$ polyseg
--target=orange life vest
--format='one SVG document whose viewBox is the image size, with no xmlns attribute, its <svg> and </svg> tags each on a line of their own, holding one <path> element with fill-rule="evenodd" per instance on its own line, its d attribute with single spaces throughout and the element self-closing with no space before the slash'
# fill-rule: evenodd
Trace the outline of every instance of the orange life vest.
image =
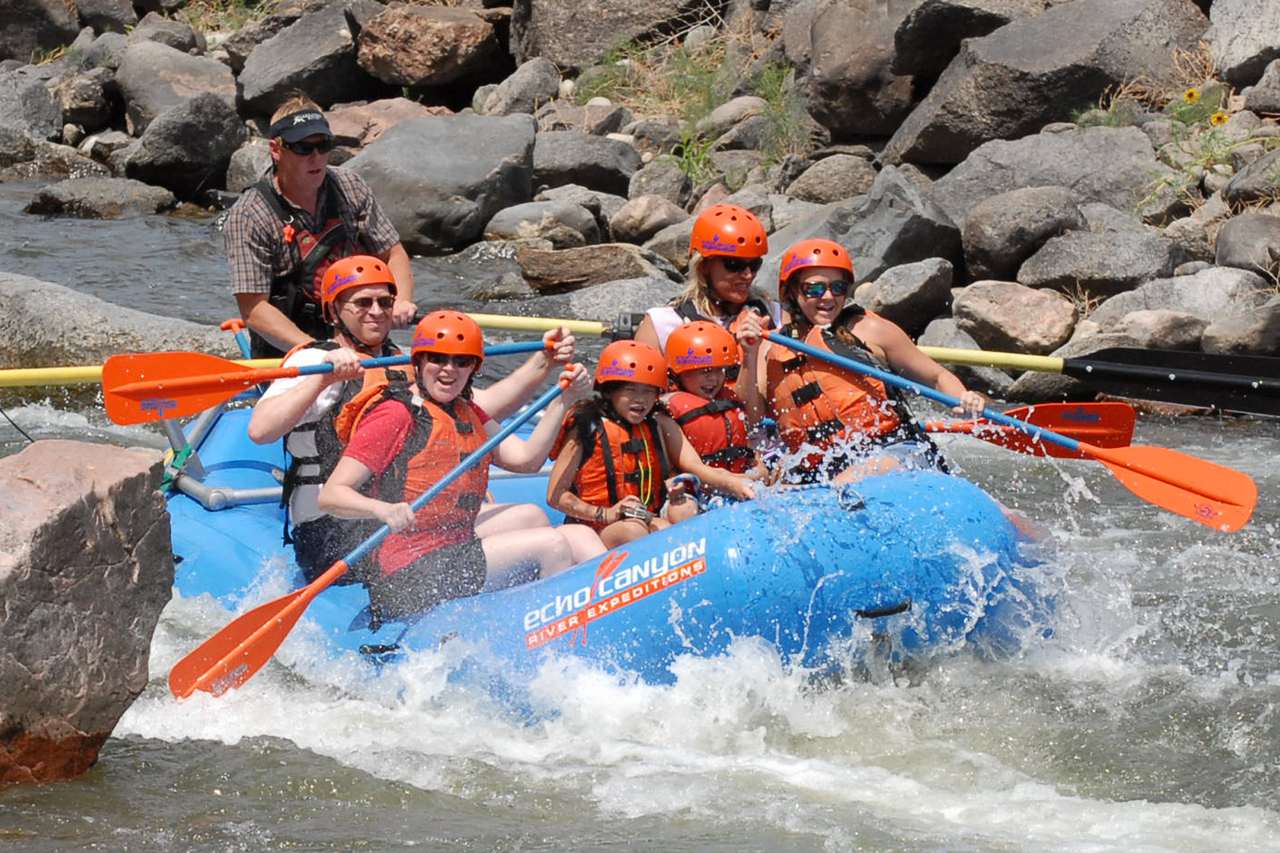
<svg viewBox="0 0 1280 853">
<path fill-rule="evenodd" d="M 483 420 L 469 400 L 457 398 L 447 408 L 427 399 L 415 406 L 405 385 L 395 384 L 364 389 L 344 410 L 337 424 L 339 438 L 347 443 L 364 415 L 388 398 L 406 406 L 413 417 L 413 427 L 389 468 L 378 480 L 375 490 L 379 499 L 390 502 L 412 502 L 444 477 L 487 439 Z M 392 574 L 419 557 L 445 546 L 466 542 L 475 536 L 475 520 L 486 495 L 490 459 L 481 460 L 415 513 L 415 530 L 388 535 L 379 553 L 383 576 Z M 390 565 L 385 558 L 389 552 L 406 556 Z"/>
<path fill-rule="evenodd" d="M 625 424 L 606 416 L 596 417 L 589 424 L 589 443 L 583 449 L 583 458 L 570 489 L 584 501 L 595 506 L 610 507 L 626 496 L 638 496 L 649 511 L 657 514 L 666 500 L 665 481 L 671 475 L 666 453 L 656 423 L 651 415 L 639 425 Z M 569 434 L 577 435 L 579 413 L 569 412 L 549 456 L 557 459 Z M 572 519 L 600 530 L 607 525 L 586 520 Z"/>
<path fill-rule="evenodd" d="M 894 400 L 881 382 L 858 373 L 846 370 L 819 359 L 812 359 L 775 343 L 769 348 L 766 358 L 766 394 L 771 413 L 777 423 L 779 435 L 793 453 L 805 444 L 820 449 L 830 448 L 841 435 L 847 439 L 856 436 L 874 441 L 884 440 L 903 427 Z M 829 335 L 821 327 L 815 327 L 805 336 L 805 343 L 832 352 Z M 868 360 L 870 353 L 861 353 L 861 360 Z M 849 347 L 837 344 L 844 351 Z"/>
<path fill-rule="evenodd" d="M 754 464 L 754 452 L 748 443 L 748 433 L 742 404 L 725 386 L 715 400 L 709 401 L 693 393 L 681 390 L 670 394 L 664 400 L 666 408 L 705 464 L 742 474 Z"/>
</svg>

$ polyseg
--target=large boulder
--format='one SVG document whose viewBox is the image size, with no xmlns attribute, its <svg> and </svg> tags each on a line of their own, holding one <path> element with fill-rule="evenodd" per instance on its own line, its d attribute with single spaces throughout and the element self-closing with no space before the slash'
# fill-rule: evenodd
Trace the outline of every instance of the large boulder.
<svg viewBox="0 0 1280 853">
<path fill-rule="evenodd" d="M 0 126 L 26 135 L 36 140 L 51 140 L 60 137 L 62 126 L 62 112 L 50 88 L 51 76 L 46 69 L 35 66 L 25 66 L 8 71 L 0 70 Z"/>
<path fill-rule="evenodd" d="M 895 52 L 891 69 L 895 74 L 913 77 L 917 85 L 936 80 L 959 50 L 965 39 L 985 36 L 1016 19 L 1039 14 L 1047 5 L 1046 0 L 922 0 L 900 23 L 894 35 Z"/>
<path fill-rule="evenodd" d="M 660 278 L 664 276 L 664 263 L 656 256 L 639 247 L 627 244 L 610 243 L 578 248 L 555 250 L 521 247 L 516 254 L 524 278 L 535 291 L 541 294 L 553 294 L 572 291 L 624 278 Z"/>
<path fill-rule="evenodd" d="M 489 93 L 478 111 L 486 115 L 505 115 L 513 113 L 534 114 L 541 106 L 554 100 L 558 97 L 561 75 L 554 63 L 542 57 L 537 57 L 521 64 L 514 72 L 500 83 Z"/>
<path fill-rule="evenodd" d="M 1133 311 L 1123 317 L 1112 327 L 1112 331 L 1132 338 L 1139 347 L 1149 349 L 1184 350 L 1195 350 L 1200 348 L 1201 337 L 1210 321 L 1185 312 L 1158 309 Z"/>
<path fill-rule="evenodd" d="M 1175 49 L 1194 50 L 1209 23 L 1191 0 L 1079 0 L 1054 6 L 1039 15 L 1019 19 L 984 37 L 967 41 L 924 100 L 896 132 L 883 153 L 888 162 L 957 164 L 983 143 L 997 139 L 1015 139 L 1038 131 L 1048 123 L 1069 119 L 1074 111 L 1093 105 L 1106 89 L 1140 77 L 1159 85 L 1176 85 Z"/>
<path fill-rule="evenodd" d="M 819 160 L 807 169 L 787 187 L 786 194 L 799 200 L 822 204 L 847 200 L 864 194 L 872 187 L 877 174 L 875 167 L 867 159 L 847 154 L 835 154 Z"/>
<path fill-rule="evenodd" d="M 166 189 L 123 178 L 88 177 L 70 179 L 41 188 L 25 208 L 25 212 L 40 215 L 65 216 L 93 219 L 114 219 L 154 214 L 172 207 L 176 201 L 173 194 Z"/>
<path fill-rule="evenodd" d="M 1199 341 L 1204 352 L 1229 354 L 1233 353 L 1273 356 L 1280 355 L 1280 294 L 1271 298 L 1248 316 L 1239 316 L 1213 322 L 1204 331 Z"/>
<path fill-rule="evenodd" d="M 620 242 L 641 244 L 666 227 L 685 221 L 690 216 L 683 209 L 664 198 L 654 195 L 641 195 L 629 200 L 609 221 L 609 229 L 613 240 Z"/>
<path fill-rule="evenodd" d="M 1269 62 L 1259 82 L 1246 93 L 1245 108 L 1255 113 L 1280 113 L 1280 59 Z"/>
<path fill-rule="evenodd" d="M 167 109 L 182 104 L 198 94 L 213 94 L 234 108 L 236 95 L 236 83 L 229 68 L 216 60 L 191 55 L 164 44 L 153 41 L 139 41 L 128 46 L 116 74 L 116 81 L 125 104 L 128 129 L 133 136 L 141 136 L 153 120 Z"/>
<path fill-rule="evenodd" d="M 493 26 L 471 11 L 453 7 L 394 4 L 370 19 L 361 31 L 358 40 L 358 64 L 368 73 L 386 83 L 414 87 L 443 85 L 473 73 L 486 64 L 498 50 Z"/>
<path fill-rule="evenodd" d="M 345 165 L 367 181 L 398 230 L 403 244 L 413 252 L 439 254 L 462 248 L 479 239 L 486 224 L 501 209 L 530 200 L 532 192 L 534 121 L 524 114 L 501 117 L 456 115 L 414 119 L 397 124 Z"/>
<path fill-rule="evenodd" d="M 1073 294 L 1079 292 L 1092 297 L 1107 297 L 1129 290 L 1153 279 L 1171 276 L 1181 258 L 1175 244 L 1156 233 L 1114 231 L 1100 234 L 1089 231 L 1075 230 L 1050 239 L 1020 267 L 1017 277 L 1018 283 L 1035 288 L 1050 288 Z"/>
<path fill-rule="evenodd" d="M 275 12 L 242 27 L 221 42 L 219 46 L 227 54 L 227 64 L 237 75 L 241 72 L 248 57 L 257 45 L 276 35 L 295 22 L 305 11 L 296 4 L 287 4 L 282 8 L 278 8 Z"/>
<path fill-rule="evenodd" d="M 1222 191 L 1223 200 L 1232 205 L 1245 205 L 1256 201 L 1280 198 L 1280 148 L 1265 155 L 1239 171 Z"/>
<path fill-rule="evenodd" d="M 80 29 L 76 5 L 62 0 L 7 0 L 2 14 L 3 24 L 0 28 L 0 60 L 13 59 L 23 62 L 31 61 L 36 51 L 49 51 L 69 43 L 75 38 Z"/>
<path fill-rule="evenodd" d="M 239 193 L 261 180 L 273 164 L 267 138 L 255 137 L 248 140 L 232 154 L 228 166 L 224 187 L 230 192 Z"/>
<path fill-rule="evenodd" d="M 704 0 L 651 0 L 641 3 L 621 3 L 614 0 L 584 0 L 574 3 L 564 3 L 557 0 L 513 0 L 511 23 L 511 51 L 519 64 L 536 57 L 544 57 L 566 71 L 580 70 L 598 62 L 614 47 L 678 27 L 682 22 L 698 17 L 704 7 Z"/>
<path fill-rule="evenodd" d="M 1267 281 L 1257 274 L 1249 271 L 1220 267 L 1213 267 L 1194 274 L 1156 280 L 1104 301 L 1086 318 L 1104 331 L 1109 330 L 1131 312 L 1142 310 L 1172 310 L 1215 321 L 1249 317 L 1275 293 Z"/>
<path fill-rule="evenodd" d="M 98 751 L 128 707 L 148 684 L 150 641 L 162 610 L 170 599 L 174 573 L 169 520 L 160 486 L 163 468 L 159 453 L 72 441 L 46 439 L 0 461 L 0 647 L 0 782 L 44 783 L 73 778 L 85 772 L 97 759 Z"/>
<path fill-rule="evenodd" d="M 912 81 L 892 72 L 895 31 L 917 0 L 818 0 L 809 30 L 811 64 L 807 90 L 810 114 L 836 138 L 887 136 L 894 132 L 912 109 Z"/>
<path fill-rule="evenodd" d="M 1056 292 L 1031 289 L 1015 283 L 987 281 L 975 283 L 957 292 L 953 305 L 953 315 L 959 329 L 970 335 L 985 349 L 1044 355 L 1070 340 L 1077 319 L 1076 309 L 1070 300 Z"/>
<path fill-rule="evenodd" d="M 1280 275 L 1280 216 L 1261 213 L 1245 213 L 1228 220 L 1220 229 L 1217 236 L 1215 261 L 1218 266 L 1238 268 L 1271 275 Z"/>
<path fill-rule="evenodd" d="M 964 220 L 961 233 L 967 270 L 972 278 L 1006 280 L 1013 278 L 1024 261 L 1033 254 L 1048 240 L 1065 232 L 1086 227 L 1085 217 L 1075 202 L 1075 195 L 1065 187 L 1046 186 L 1015 189 L 983 200 L 971 209 Z"/>
<path fill-rule="evenodd" d="M 230 337 L 216 328 L 169 317 L 161 317 L 107 302 L 63 286 L 12 273 L 0 273 L 0 362 L 7 367 L 25 368 L 101 362 L 119 352 L 196 351 L 231 357 L 239 357 Z"/>
<path fill-rule="evenodd" d="M 974 207 L 987 197 L 1023 187 L 1061 186 L 1070 188 L 1078 202 L 1102 202 L 1123 210 L 1137 209 L 1145 218 L 1162 221 L 1183 205 L 1178 191 L 1186 177 L 1157 160 L 1149 138 L 1136 128 L 1089 127 L 1058 133 L 1040 133 L 1014 141 L 993 141 L 982 145 L 955 168 L 934 183 L 933 199 L 954 221 L 963 222 Z"/>
<path fill-rule="evenodd" d="M 204 191 L 223 188 L 231 156 L 245 141 L 247 133 L 233 106 L 215 94 L 200 94 L 181 104 L 167 110 L 152 121 L 140 139 L 138 148 L 128 156 L 125 166 L 125 176 L 170 189 L 181 198 L 191 199 Z"/>
<path fill-rule="evenodd" d="M 129 0 L 75 0 L 82 24 L 91 28 L 97 33 L 110 32 L 125 33 L 138 23 L 138 16 Z"/>
<path fill-rule="evenodd" d="M 89 133 L 106 128 L 112 116 L 112 104 L 107 91 L 114 88 L 114 75 L 106 68 L 95 68 L 83 73 L 67 74 L 52 86 L 52 93 L 61 111 L 63 124 L 74 124 Z"/>
<path fill-rule="evenodd" d="M 658 156 L 643 166 L 633 174 L 629 182 L 628 191 L 628 198 L 636 198 L 643 195 L 655 195 L 666 199 L 677 206 L 684 207 L 688 202 L 692 189 L 692 181 L 674 158 L 666 156 Z"/>
<path fill-rule="evenodd" d="M 637 151 L 627 143 L 576 131 L 569 130 L 545 132 L 537 135 L 533 153 L 534 187 L 553 187 L 576 184 L 614 194 L 624 195 L 628 193 L 630 179 L 641 166 L 641 158 Z"/>
<path fill-rule="evenodd" d="M 861 295 L 859 302 L 865 308 L 887 318 L 901 327 L 911 336 L 921 333 L 930 321 L 944 313 L 950 301 L 955 268 L 949 261 L 939 258 L 930 258 L 914 263 L 893 267 L 883 272 L 874 283 L 865 283 L 859 289 Z"/>
<path fill-rule="evenodd" d="M 881 172 L 867 194 L 853 200 L 819 207 L 815 213 L 802 217 L 770 236 L 771 251 L 757 277 L 760 282 L 777 281 L 779 261 L 787 246 L 804 239 L 815 238 L 831 239 L 845 247 L 852 258 L 857 281 L 874 280 L 891 267 L 936 257 L 958 264 L 962 253 L 959 231 L 950 218 L 934 203 L 933 199 L 896 168 L 888 167 Z"/>
<path fill-rule="evenodd" d="M 964 383 L 967 388 L 980 391 L 994 397 L 1004 399 L 1014 379 L 1005 372 L 996 368 L 971 366 L 960 364 L 947 364 L 948 369 Z M 961 330 L 954 318 L 946 317 L 931 321 L 917 341 L 918 346 L 953 349 L 981 350 L 981 348 L 971 335 Z"/>
<path fill-rule="evenodd" d="M 206 46 L 204 36 L 183 21 L 162 16 L 158 12 L 153 11 L 147 13 L 127 37 L 128 43 L 133 44 L 146 41 L 161 43 L 184 53 L 191 52 L 203 53 Z"/>
<path fill-rule="evenodd" d="M 582 246 L 600 242 L 600 228 L 594 215 L 581 205 L 563 201 L 535 201 L 513 206 L 500 211 L 491 218 L 484 228 L 484 239 L 489 240 L 518 240 L 539 239 L 548 240 L 556 249 Z"/>
<path fill-rule="evenodd" d="M 1280 5 L 1272 0 L 1215 0 L 1210 10 L 1211 27 L 1206 35 L 1218 72 L 1236 86 L 1244 86 L 1257 82 L 1269 62 L 1280 57 Z"/>
<path fill-rule="evenodd" d="M 668 304 L 684 287 L 667 276 L 657 275 L 618 280 L 595 285 L 574 291 L 568 298 L 567 314 L 574 317 L 612 319 L 620 314 L 641 313 L 655 306 Z"/>
<path fill-rule="evenodd" d="M 427 106 L 403 97 L 394 97 L 359 103 L 336 105 L 325 113 L 332 132 L 337 136 L 354 140 L 357 147 L 366 146 L 378 139 L 382 134 L 399 123 L 410 119 L 452 114 L 451 110 L 442 106 Z"/>
<path fill-rule="evenodd" d="M 387 88 L 361 68 L 357 62 L 356 39 L 362 26 L 386 8 L 374 0 L 340 0 L 317 11 L 307 13 L 275 35 L 256 45 L 246 59 L 238 80 L 245 109 L 254 114 L 268 115 L 297 89 L 305 92 L 322 106 L 380 96 Z"/>
</svg>

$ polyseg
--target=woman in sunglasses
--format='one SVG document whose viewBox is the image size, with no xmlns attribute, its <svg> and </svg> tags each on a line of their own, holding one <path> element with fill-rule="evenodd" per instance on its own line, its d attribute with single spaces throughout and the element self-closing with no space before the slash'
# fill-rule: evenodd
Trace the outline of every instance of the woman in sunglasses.
<svg viewBox="0 0 1280 853">
<path fill-rule="evenodd" d="M 444 600 L 474 595 L 488 583 L 508 584 L 517 570 L 533 565 L 539 576 L 550 576 L 604 551 L 598 534 L 582 526 L 552 528 L 541 509 L 527 505 L 486 505 L 489 462 L 519 473 L 537 471 L 547 459 L 566 408 L 590 393 L 589 379 L 582 365 L 567 366 L 568 390 L 550 404 L 528 440 L 511 437 L 415 513 L 409 505 L 501 428 L 476 400 L 471 384 L 484 358 L 484 337 L 476 322 L 456 311 L 435 311 L 417 325 L 412 346 L 413 386 L 393 385 L 362 392 L 338 424 L 339 436 L 350 441 L 320 494 L 320 508 L 341 518 L 374 519 L 392 530 L 379 549 L 367 584 L 375 620 L 401 621 Z M 541 516 L 540 524 L 519 523 L 532 517 L 531 509 Z"/>
<path fill-rule="evenodd" d="M 915 422 L 898 391 L 876 380 L 767 342 L 761 350 L 756 372 L 758 389 L 778 427 L 778 432 L 788 454 L 785 479 L 802 482 L 826 481 L 845 482 L 900 466 L 941 466 L 936 448 Z M 781 257 L 778 294 L 789 316 L 782 333 L 850 358 L 881 366 L 962 400 L 957 412 L 977 417 L 986 402 L 981 395 L 966 389 L 960 380 L 917 348 L 899 326 L 848 301 L 854 282 L 854 269 L 847 252 L 833 241 L 814 239 L 793 244 Z"/>
</svg>

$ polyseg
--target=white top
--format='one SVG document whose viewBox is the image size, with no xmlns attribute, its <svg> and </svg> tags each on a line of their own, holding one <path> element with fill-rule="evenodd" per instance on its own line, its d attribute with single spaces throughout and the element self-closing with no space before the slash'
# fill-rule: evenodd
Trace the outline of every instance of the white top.
<svg viewBox="0 0 1280 853">
<path fill-rule="evenodd" d="M 650 309 L 645 312 L 649 318 L 658 339 L 660 349 L 664 354 L 668 337 L 676 328 L 689 322 L 672 307 L 663 306 Z M 775 328 L 779 328 L 781 324 L 781 305 L 773 300 L 766 300 L 771 320 Z M 725 318 L 712 316 L 711 320 L 727 328 Z"/>
<path fill-rule="evenodd" d="M 289 509 L 292 525 L 314 520 L 324 516 L 318 505 L 319 485 L 299 484 L 294 489 L 291 496 Z M 345 383 L 335 382 L 324 389 L 306 410 L 297 425 L 315 422 L 330 414 L 339 400 Z M 313 432 L 298 433 L 290 432 L 286 439 L 286 449 L 293 456 L 313 456 L 317 453 Z M 304 348 L 290 355 L 283 363 L 284 367 L 301 367 L 325 363 L 328 351 L 312 348 Z M 274 380 L 263 394 L 263 399 L 278 396 L 289 391 L 310 377 L 300 376 Z M 315 475 L 320 472 L 317 465 L 302 465 L 297 472 L 301 475 Z"/>
</svg>

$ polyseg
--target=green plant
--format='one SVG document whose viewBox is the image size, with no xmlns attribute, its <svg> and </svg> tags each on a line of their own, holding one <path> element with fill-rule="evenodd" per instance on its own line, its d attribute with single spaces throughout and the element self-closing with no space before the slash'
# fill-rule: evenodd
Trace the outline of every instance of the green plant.
<svg viewBox="0 0 1280 853">
<path fill-rule="evenodd" d="M 767 103 L 763 114 L 768 123 L 762 148 L 768 165 L 781 161 L 788 154 L 806 155 L 812 148 L 809 119 L 804 101 L 796 90 L 794 70 L 781 63 L 769 62 L 761 69 L 751 90 Z"/>
<path fill-rule="evenodd" d="M 224 31 L 236 31 L 274 12 L 280 0 L 191 0 L 175 16 L 187 22 L 194 29 L 205 32 Z"/>
<path fill-rule="evenodd" d="M 62 58 L 66 54 L 68 49 L 66 45 L 59 45 L 50 49 L 46 50 L 37 47 L 32 50 L 30 64 L 35 65 L 42 65 L 54 62 Z"/>
<path fill-rule="evenodd" d="M 687 130 L 682 133 L 680 141 L 673 151 L 676 164 L 694 185 L 706 184 L 718 178 L 719 173 L 711 158 L 711 147 L 715 140 L 702 136 L 691 130 Z"/>
</svg>

